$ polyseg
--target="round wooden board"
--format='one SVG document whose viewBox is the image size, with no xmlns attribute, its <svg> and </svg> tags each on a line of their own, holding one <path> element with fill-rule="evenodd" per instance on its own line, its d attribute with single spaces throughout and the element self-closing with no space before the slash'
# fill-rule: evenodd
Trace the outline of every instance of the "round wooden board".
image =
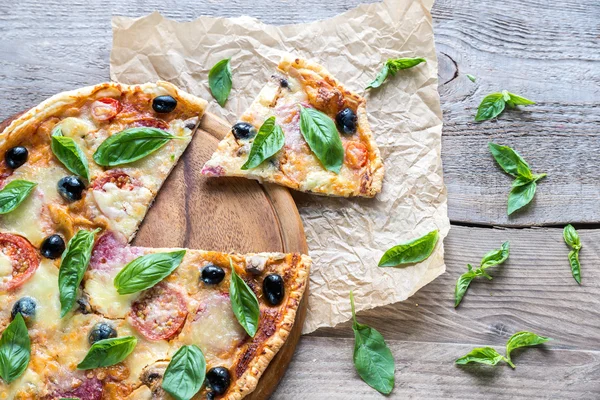
<svg viewBox="0 0 600 400">
<path fill-rule="evenodd" d="M 288 190 L 280 186 L 269 184 L 262 185 L 255 181 L 241 178 L 206 178 L 200 174 L 202 166 L 210 157 L 216 148 L 220 139 L 226 135 L 230 128 L 228 123 L 207 112 L 202 119 L 192 141 L 164 184 L 140 227 L 133 244 L 150 247 L 180 247 L 238 253 L 271 251 L 276 252 L 298 252 L 307 254 L 308 250 L 302 224 L 295 204 Z M 285 344 L 276 355 L 261 378 L 255 391 L 245 398 L 251 400 L 264 400 L 272 394 L 290 362 L 301 334 L 307 306 L 307 293 L 305 293 L 298 310 L 294 327 Z M 18 115 L 0 123 L 1 132 Z"/>
</svg>

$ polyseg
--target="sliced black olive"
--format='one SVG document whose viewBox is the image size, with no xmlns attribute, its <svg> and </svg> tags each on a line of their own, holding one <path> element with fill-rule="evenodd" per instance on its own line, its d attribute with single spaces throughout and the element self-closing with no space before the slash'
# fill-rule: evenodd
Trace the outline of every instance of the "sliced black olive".
<svg viewBox="0 0 600 400">
<path fill-rule="evenodd" d="M 220 395 L 226 392 L 230 385 L 230 376 L 229 372 L 226 368 L 222 367 L 214 367 L 207 372 L 206 376 L 207 384 L 212 390 L 215 394 Z"/>
<path fill-rule="evenodd" d="M 65 249 L 65 243 L 62 237 L 58 234 L 54 234 L 45 238 L 41 245 L 40 250 L 41 254 L 45 257 L 51 259 L 55 259 L 61 256 Z"/>
<path fill-rule="evenodd" d="M 11 314 L 13 320 L 19 312 L 27 322 L 31 321 L 35 317 L 36 311 L 36 303 L 34 299 L 26 296 L 20 299 L 14 304 L 12 309 Z"/>
<path fill-rule="evenodd" d="M 346 108 L 337 113 L 336 118 L 335 117 L 337 127 L 340 132 L 348 135 L 356 133 L 357 121 L 357 117 L 354 111 L 350 108 Z"/>
<path fill-rule="evenodd" d="M 28 157 L 28 151 L 25 147 L 21 146 L 17 146 L 8 150 L 5 154 L 5 161 L 8 167 L 12 169 L 16 169 L 22 165 L 27 161 Z"/>
<path fill-rule="evenodd" d="M 280 275 L 276 274 L 270 274 L 264 278 L 263 283 L 263 293 L 265 298 L 268 303 L 272 305 L 276 305 L 280 304 L 283 299 L 285 294 L 284 283 L 283 279 Z"/>
<path fill-rule="evenodd" d="M 68 176 L 59 180 L 58 185 L 58 191 L 63 198 L 69 201 L 74 201 L 82 199 L 82 194 L 85 189 L 85 184 L 79 177 L 75 176 Z"/>
<path fill-rule="evenodd" d="M 240 139 L 249 139 L 255 136 L 257 132 L 254 126 L 246 122 L 239 122 L 232 126 L 232 132 L 235 138 Z"/>
<path fill-rule="evenodd" d="M 159 96 L 153 99 L 152 106 L 154 111 L 158 113 L 167 113 L 171 112 L 176 109 L 177 104 L 177 100 L 171 96 L 167 95 L 162 95 L 164 96 Z"/>
<path fill-rule="evenodd" d="M 91 345 L 101 340 L 117 337 L 117 332 L 113 326 L 107 323 L 103 322 L 98 322 L 100 323 L 95 324 L 89 334 L 88 339 Z"/>
<path fill-rule="evenodd" d="M 220 283 L 224 279 L 225 275 L 225 271 L 220 267 L 211 263 L 202 268 L 201 273 L 201 280 L 206 284 L 210 284 L 212 285 Z"/>
</svg>

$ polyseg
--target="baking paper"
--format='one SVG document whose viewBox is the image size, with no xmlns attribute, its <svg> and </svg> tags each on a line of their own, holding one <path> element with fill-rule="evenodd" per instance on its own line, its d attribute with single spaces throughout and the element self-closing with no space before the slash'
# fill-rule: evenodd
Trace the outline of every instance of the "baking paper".
<svg viewBox="0 0 600 400">
<path fill-rule="evenodd" d="M 377 268 L 382 253 L 392 246 L 418 237 L 439 228 L 441 240 L 448 234 L 447 197 L 442 175 L 441 152 L 442 117 L 437 89 L 437 63 L 430 10 L 434 0 L 390 0 L 383 3 L 363 5 L 331 19 L 303 24 L 280 26 L 267 25 L 251 17 L 227 18 L 202 17 L 190 22 L 178 22 L 167 19 L 156 13 L 137 19 L 118 17 L 113 18 L 113 48 L 111 56 L 111 76 L 113 80 L 131 84 L 161 79 L 171 82 L 196 95 L 212 101 L 209 111 L 222 117 L 233 125 L 274 71 L 283 51 L 318 61 L 350 89 L 366 96 L 369 119 L 386 168 L 383 190 L 375 199 L 341 199 L 293 192 L 305 229 L 310 255 L 314 261 L 310 282 L 309 305 L 304 334 L 325 326 L 333 326 L 350 318 L 349 290 L 354 291 L 358 311 L 405 300 L 445 271 L 442 240 L 425 262 L 402 268 Z M 211 98 L 208 86 L 208 70 L 223 58 L 230 58 L 233 71 L 233 89 L 224 109 Z M 379 89 L 365 93 L 363 88 L 376 76 L 386 59 L 393 57 L 424 57 L 427 62 L 409 70 L 401 71 Z"/>
</svg>

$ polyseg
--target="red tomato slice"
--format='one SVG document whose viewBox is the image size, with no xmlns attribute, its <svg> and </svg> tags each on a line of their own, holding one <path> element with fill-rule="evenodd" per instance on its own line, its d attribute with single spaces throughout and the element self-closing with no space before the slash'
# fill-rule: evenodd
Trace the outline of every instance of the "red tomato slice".
<svg viewBox="0 0 600 400">
<path fill-rule="evenodd" d="M 365 166 L 367 162 L 368 156 L 368 151 L 366 147 L 363 143 L 355 141 L 351 141 L 345 144 L 345 163 L 351 168 L 355 169 L 359 169 Z"/>
<path fill-rule="evenodd" d="M 139 127 L 152 127 L 164 130 L 168 130 L 169 126 L 165 121 L 159 119 L 148 117 L 146 118 L 141 118 L 137 120 L 134 122 L 134 126 Z"/>
<path fill-rule="evenodd" d="M 113 171 L 108 172 L 101 177 L 94 180 L 93 185 L 93 190 L 102 190 L 105 184 L 110 182 L 115 184 L 118 188 L 122 189 L 126 188 L 132 190 L 136 186 L 134 183 L 132 178 L 126 173 L 122 171 Z"/>
<path fill-rule="evenodd" d="M 20 236 L 4 233 L 0 233 L 0 250 L 11 259 L 13 268 L 12 275 L 8 280 L 4 280 L 0 282 L 0 290 L 11 290 L 19 287 L 32 276 L 39 266 L 40 260 L 34 247 L 28 240 Z"/>
<path fill-rule="evenodd" d="M 114 117 L 121 111 L 122 107 L 121 103 L 117 100 L 112 98 L 101 98 L 94 102 L 91 106 L 91 111 L 93 118 L 99 121 L 105 121 L 110 119 Z"/>
<path fill-rule="evenodd" d="M 159 284 L 154 287 L 145 291 L 132 305 L 132 310 L 130 313 L 131 324 L 145 337 L 150 340 L 166 340 L 171 338 L 181 330 L 187 316 L 187 309 L 186 302 L 183 295 L 173 288 L 166 284 Z"/>
</svg>

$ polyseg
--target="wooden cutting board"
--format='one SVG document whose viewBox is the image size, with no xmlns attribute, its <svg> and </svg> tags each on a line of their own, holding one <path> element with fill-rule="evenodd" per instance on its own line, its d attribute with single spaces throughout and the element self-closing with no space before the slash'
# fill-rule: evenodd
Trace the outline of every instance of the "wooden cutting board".
<svg viewBox="0 0 600 400">
<path fill-rule="evenodd" d="M 141 226 L 133 243 L 135 245 L 153 247 L 183 247 L 215 251 L 256 252 L 268 251 L 308 253 L 303 227 L 295 204 L 287 189 L 273 184 L 259 184 L 255 181 L 241 178 L 206 178 L 200 174 L 203 165 L 211 156 L 220 141 L 229 131 L 230 124 L 207 112 L 202 119 L 192 141 L 164 184 Z M 254 392 L 245 399 L 264 400 L 270 396 L 283 376 L 292 357 L 301 334 L 307 306 L 306 292 L 297 312 L 295 324 L 286 342 L 267 368 Z M 19 115 L 0 123 L 0 133 L 14 119 Z"/>
</svg>

